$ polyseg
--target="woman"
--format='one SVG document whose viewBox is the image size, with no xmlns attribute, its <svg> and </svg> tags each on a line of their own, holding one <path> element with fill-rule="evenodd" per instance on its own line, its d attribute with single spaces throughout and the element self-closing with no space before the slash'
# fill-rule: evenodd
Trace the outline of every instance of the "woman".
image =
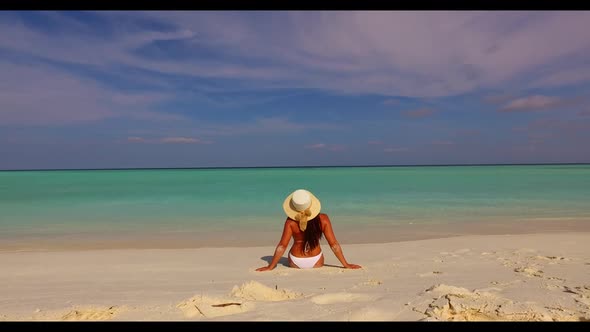
<svg viewBox="0 0 590 332">
<path fill-rule="evenodd" d="M 357 269 L 362 267 L 355 264 L 351 264 L 346 261 L 341 248 L 335 237 L 329 217 L 326 214 L 320 213 L 321 207 L 320 201 L 310 192 L 304 189 L 300 189 L 295 191 L 286 198 L 283 204 L 283 208 L 287 216 L 280 242 L 277 246 L 273 257 L 268 266 L 258 268 L 257 271 L 265 271 L 274 269 L 283 255 L 292 235 L 294 242 L 289 252 L 289 265 L 294 268 L 299 268 L 304 269 L 322 267 L 324 264 L 324 258 L 319 241 L 324 236 L 333 252 L 345 268 Z"/>
</svg>

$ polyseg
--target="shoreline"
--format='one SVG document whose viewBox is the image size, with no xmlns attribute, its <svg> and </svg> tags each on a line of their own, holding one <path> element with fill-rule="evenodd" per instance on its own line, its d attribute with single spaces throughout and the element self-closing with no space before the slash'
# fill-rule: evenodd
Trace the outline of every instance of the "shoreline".
<svg viewBox="0 0 590 332">
<path fill-rule="evenodd" d="M 512 320 L 577 321 L 590 319 L 590 233 L 565 233 L 510 235 L 468 235 L 456 237 L 375 244 L 341 244 L 348 262 L 363 265 L 361 270 L 343 269 L 328 247 L 322 244 L 326 265 L 320 269 L 302 270 L 289 268 L 285 254 L 274 271 L 256 272 L 256 268 L 267 264 L 274 250 L 274 245 L 240 248 L 156 249 L 123 249 L 55 252 L 0 252 L 0 264 L 3 268 L 0 283 L 6 286 L 0 304 L 0 321 L 112 320 L 119 321 L 189 321 L 193 320 L 258 321 L 408 321 L 431 320 Z"/>
<path fill-rule="evenodd" d="M 244 248 L 276 245 L 281 235 L 281 226 L 278 222 L 274 230 L 248 229 L 229 231 L 220 230 L 216 231 L 197 232 L 193 230 L 182 231 L 178 230 L 158 233 L 152 232 L 142 233 L 129 231 L 113 234 L 95 233 L 74 233 L 70 234 L 15 237 L 8 236 L 4 237 L 0 236 L 0 253 L 13 252 L 87 251 L 92 250 L 141 249 L 186 249 L 209 248 Z M 558 234 L 572 232 L 590 232 L 590 218 L 547 218 L 532 220 L 513 220 L 502 222 L 486 222 L 480 223 L 466 222 L 419 224 L 371 225 L 358 228 L 350 225 L 335 225 L 336 237 L 341 244 L 379 244 L 474 235 Z M 320 241 L 325 245 L 325 238 Z"/>
</svg>

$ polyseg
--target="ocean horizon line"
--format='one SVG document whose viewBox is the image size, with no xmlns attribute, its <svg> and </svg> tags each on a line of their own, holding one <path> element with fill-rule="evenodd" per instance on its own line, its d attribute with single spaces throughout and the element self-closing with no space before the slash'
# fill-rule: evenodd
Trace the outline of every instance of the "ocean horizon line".
<svg viewBox="0 0 590 332">
<path fill-rule="evenodd" d="M 365 165 L 328 165 L 280 166 L 219 166 L 197 167 L 132 167 L 110 168 L 38 168 L 16 169 L 0 169 L 0 172 L 15 172 L 38 171 L 110 171 L 133 170 L 187 170 L 210 169 L 293 169 L 316 168 L 358 168 L 409 167 L 473 167 L 508 166 L 551 166 L 590 165 L 590 162 L 584 162 L 580 163 L 490 163 L 458 164 L 419 164 Z"/>
</svg>

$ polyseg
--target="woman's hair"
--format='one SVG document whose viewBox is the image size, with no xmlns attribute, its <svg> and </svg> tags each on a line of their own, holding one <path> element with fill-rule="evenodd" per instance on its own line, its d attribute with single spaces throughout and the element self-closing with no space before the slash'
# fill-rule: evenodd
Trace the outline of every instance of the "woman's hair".
<svg viewBox="0 0 590 332">
<path fill-rule="evenodd" d="M 304 233 L 305 241 L 305 251 L 313 249 L 319 245 L 319 242 L 322 237 L 323 233 L 321 229 L 320 214 L 308 221 L 306 229 Z"/>
</svg>

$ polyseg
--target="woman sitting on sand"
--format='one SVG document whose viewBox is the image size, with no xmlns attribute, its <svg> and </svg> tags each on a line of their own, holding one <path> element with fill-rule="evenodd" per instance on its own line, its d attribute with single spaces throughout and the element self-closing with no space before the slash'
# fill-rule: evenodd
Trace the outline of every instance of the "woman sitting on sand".
<svg viewBox="0 0 590 332">
<path fill-rule="evenodd" d="M 258 268 L 257 271 L 265 271 L 274 269 L 283 255 L 292 235 L 294 242 L 289 252 L 289 265 L 294 268 L 299 268 L 303 269 L 321 267 L 324 265 L 324 257 L 319 242 L 323 234 L 335 255 L 345 268 L 357 269 L 362 267 L 355 264 L 351 264 L 346 261 L 341 248 L 335 237 L 329 217 L 326 214 L 320 213 L 321 206 L 320 202 L 313 194 L 303 188 L 295 191 L 286 198 L 283 204 L 283 208 L 288 217 L 285 222 L 283 231 L 280 242 L 277 246 L 273 257 L 268 266 Z"/>
</svg>

